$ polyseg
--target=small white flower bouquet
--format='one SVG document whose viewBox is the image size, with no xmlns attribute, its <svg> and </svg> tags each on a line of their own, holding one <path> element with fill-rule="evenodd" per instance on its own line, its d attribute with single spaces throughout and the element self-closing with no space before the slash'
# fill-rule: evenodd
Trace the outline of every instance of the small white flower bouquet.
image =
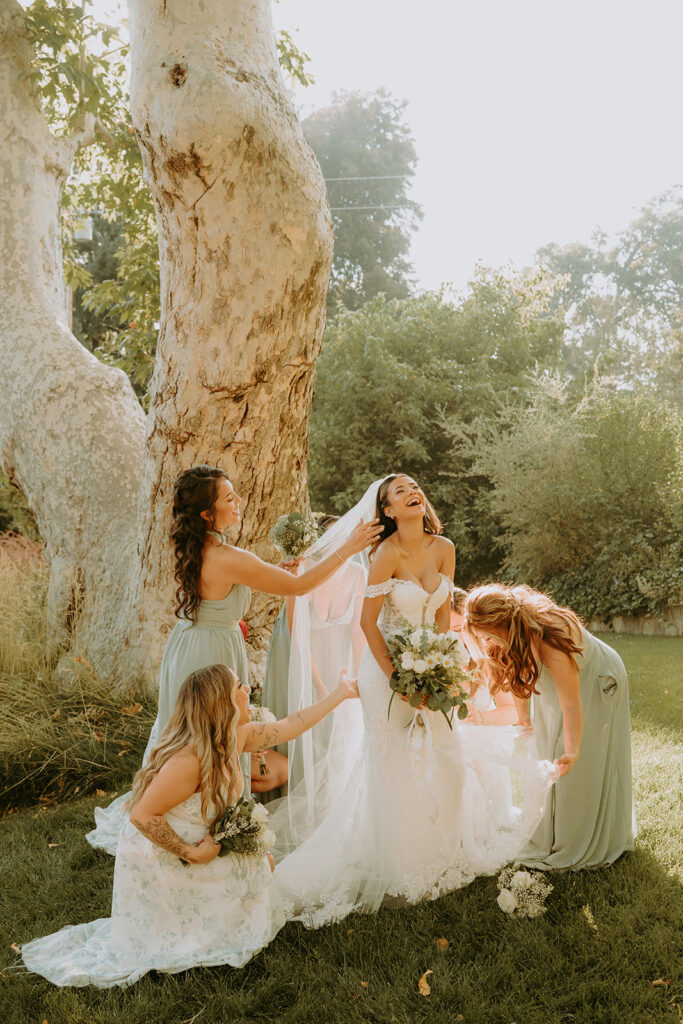
<svg viewBox="0 0 683 1024">
<path fill-rule="evenodd" d="M 316 515 L 294 511 L 279 517 L 269 534 L 269 539 L 285 558 L 290 559 L 297 558 L 301 555 L 318 539 L 320 532 L 318 519 Z"/>
<path fill-rule="evenodd" d="M 547 909 L 544 904 L 547 897 L 553 890 L 553 886 L 548 882 L 542 873 L 529 871 L 512 866 L 508 866 L 502 870 L 497 880 L 499 892 L 497 902 L 502 911 L 512 916 L 534 918 L 543 914 Z"/>
<path fill-rule="evenodd" d="M 387 644 L 395 668 L 390 680 L 392 695 L 389 702 L 389 713 L 395 694 L 405 697 L 413 708 L 425 707 L 432 711 L 441 711 L 451 728 L 450 714 L 456 706 L 458 719 L 467 718 L 468 710 L 466 705 L 468 676 L 462 665 L 462 659 L 458 646 L 458 636 L 454 631 L 438 634 L 432 629 L 408 625 L 387 638 Z"/>
<path fill-rule="evenodd" d="M 274 722 L 277 720 L 275 715 L 266 707 L 258 703 L 250 703 L 248 707 L 251 721 L 261 723 Z M 264 776 L 270 774 L 266 760 L 265 755 L 262 751 L 259 756 L 259 775 Z"/>
<path fill-rule="evenodd" d="M 222 845 L 218 857 L 231 854 L 261 857 L 265 856 L 274 843 L 276 838 L 274 833 L 268 827 L 268 810 L 261 804 L 257 804 L 253 798 L 246 800 L 241 796 L 236 803 L 229 806 L 215 825 L 212 834 L 214 841 Z"/>
</svg>

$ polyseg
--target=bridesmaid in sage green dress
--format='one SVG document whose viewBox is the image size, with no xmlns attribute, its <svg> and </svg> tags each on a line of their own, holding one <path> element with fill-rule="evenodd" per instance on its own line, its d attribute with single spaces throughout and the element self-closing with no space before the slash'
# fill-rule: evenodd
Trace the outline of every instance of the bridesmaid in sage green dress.
<svg viewBox="0 0 683 1024">
<path fill-rule="evenodd" d="M 223 469 L 206 465 L 197 465 L 181 473 L 174 484 L 172 538 L 175 550 L 176 609 L 177 622 L 168 639 L 162 661 L 159 679 L 158 713 L 147 745 L 146 756 L 157 742 L 171 715 L 180 688 L 190 672 L 216 664 L 224 664 L 235 672 L 242 683 L 250 684 L 245 642 L 238 621 L 250 607 L 251 587 L 272 594 L 299 596 L 308 593 L 330 578 L 348 559 L 371 544 L 381 531 L 377 520 L 361 523 L 347 541 L 307 571 L 297 575 L 265 562 L 252 553 L 230 545 L 223 532 L 239 524 L 241 500 Z M 128 793 L 105 808 L 95 809 L 96 828 L 85 837 L 94 846 L 115 854 L 119 835 L 127 819 Z M 274 752 L 268 752 L 269 768 L 284 781 L 286 777 L 286 760 Z M 251 769 L 249 755 L 243 755 L 242 765 L 246 792 L 250 792 Z"/>
<path fill-rule="evenodd" d="M 484 657 L 493 693 L 499 688 L 513 693 L 519 714 L 518 725 L 532 727 L 536 758 L 554 761 L 559 776 L 549 795 L 544 818 L 516 860 L 532 869 L 551 870 L 591 868 L 612 864 L 624 851 L 632 849 L 636 832 L 632 793 L 630 723 L 627 675 L 621 658 L 613 649 L 583 629 L 575 614 L 528 587 L 488 584 L 471 590 L 465 603 L 463 632 Z M 529 718 L 529 697 L 534 711 Z"/>
</svg>

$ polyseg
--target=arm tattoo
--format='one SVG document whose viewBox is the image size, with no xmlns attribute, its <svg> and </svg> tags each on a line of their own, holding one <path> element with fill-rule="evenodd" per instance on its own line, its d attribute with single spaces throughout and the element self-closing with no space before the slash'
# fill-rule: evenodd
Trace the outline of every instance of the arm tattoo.
<svg viewBox="0 0 683 1024">
<path fill-rule="evenodd" d="M 157 845 L 181 858 L 185 857 L 189 845 L 172 829 L 163 816 L 153 816 L 149 820 L 142 822 L 135 819 L 131 819 L 136 828 L 147 838 Z"/>
<path fill-rule="evenodd" d="M 259 743 L 259 749 L 275 746 L 279 740 L 279 730 L 272 724 L 261 723 L 253 725 L 253 736 Z"/>
</svg>

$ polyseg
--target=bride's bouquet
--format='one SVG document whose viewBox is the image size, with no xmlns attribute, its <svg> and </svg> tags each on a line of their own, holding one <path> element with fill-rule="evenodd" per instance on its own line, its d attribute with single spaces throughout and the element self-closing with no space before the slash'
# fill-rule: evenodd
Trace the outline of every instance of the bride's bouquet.
<svg viewBox="0 0 683 1024">
<path fill-rule="evenodd" d="M 227 807 L 224 813 L 214 826 L 212 835 L 214 842 L 220 843 L 221 847 L 218 857 L 232 854 L 264 857 L 275 842 L 276 836 L 268 827 L 268 810 L 261 804 L 257 804 L 253 798 L 246 800 L 241 796 L 237 802 Z"/>
<path fill-rule="evenodd" d="M 279 517 L 269 534 L 269 538 L 273 544 L 286 559 L 294 559 L 303 554 L 320 535 L 318 519 L 315 515 L 294 511 Z"/>
<path fill-rule="evenodd" d="M 438 634 L 432 629 L 420 627 L 415 628 L 407 622 L 405 627 L 387 638 L 387 644 L 395 668 L 390 680 L 392 695 L 389 702 L 389 715 L 392 702 L 396 694 L 406 698 L 413 709 L 424 708 L 442 713 L 450 726 L 453 709 L 457 708 L 458 719 L 467 718 L 468 710 L 465 702 L 469 695 L 467 691 L 468 675 L 462 666 L 457 634 L 452 631 Z"/>
</svg>

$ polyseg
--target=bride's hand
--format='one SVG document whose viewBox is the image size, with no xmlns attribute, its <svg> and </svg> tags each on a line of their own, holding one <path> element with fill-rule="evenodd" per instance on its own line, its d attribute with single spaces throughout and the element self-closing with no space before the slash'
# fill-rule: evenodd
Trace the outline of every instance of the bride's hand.
<svg viewBox="0 0 683 1024">
<path fill-rule="evenodd" d="M 343 553 L 345 552 L 347 557 L 362 551 L 372 543 L 380 535 L 384 528 L 383 526 L 379 525 L 379 519 L 374 518 L 365 523 L 361 520 L 349 536 L 346 542 L 342 545 Z"/>
<path fill-rule="evenodd" d="M 220 843 L 215 843 L 211 835 L 207 833 L 203 840 L 196 843 L 192 851 L 192 855 L 187 859 L 194 864 L 204 864 L 213 861 L 219 854 L 221 847 Z"/>
<path fill-rule="evenodd" d="M 339 682 L 337 688 L 337 692 L 343 700 L 359 697 L 358 682 L 356 678 L 350 679 L 344 669 L 340 675 Z"/>
</svg>

